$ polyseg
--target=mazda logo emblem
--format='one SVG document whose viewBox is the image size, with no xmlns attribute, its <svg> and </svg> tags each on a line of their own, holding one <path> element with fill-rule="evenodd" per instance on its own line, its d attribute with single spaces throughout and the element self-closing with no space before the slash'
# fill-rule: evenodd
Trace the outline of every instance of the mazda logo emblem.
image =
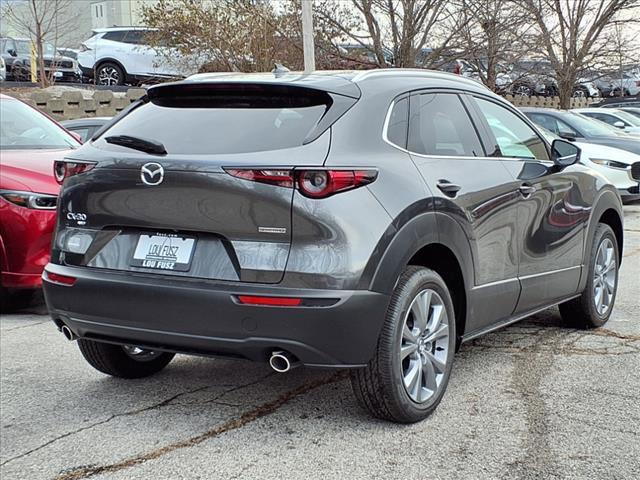
<svg viewBox="0 0 640 480">
<path fill-rule="evenodd" d="M 159 164 L 154 162 L 150 162 L 143 165 L 141 169 L 141 179 L 144 184 L 151 186 L 159 185 L 163 181 L 164 177 L 164 168 Z"/>
</svg>

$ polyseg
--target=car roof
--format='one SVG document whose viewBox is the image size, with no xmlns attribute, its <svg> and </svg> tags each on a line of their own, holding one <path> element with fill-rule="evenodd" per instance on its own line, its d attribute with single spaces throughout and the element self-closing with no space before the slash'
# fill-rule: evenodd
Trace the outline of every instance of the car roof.
<svg viewBox="0 0 640 480">
<path fill-rule="evenodd" d="M 92 29 L 92 32 L 97 33 L 102 33 L 118 31 L 132 31 L 130 30 L 146 31 L 157 30 L 151 27 L 137 26 L 121 26 L 119 27 L 108 27 L 96 28 Z"/>
<path fill-rule="evenodd" d="M 424 81 L 435 81 L 440 86 L 458 88 L 462 85 L 468 90 L 473 90 L 484 93 L 490 92 L 485 86 L 476 81 L 452 73 L 423 69 L 386 68 L 388 69 L 358 70 L 337 70 L 315 71 L 309 74 L 300 72 L 264 73 L 237 73 L 233 72 L 217 73 L 203 73 L 193 75 L 184 80 L 168 84 L 162 84 L 150 87 L 148 91 L 165 88 L 169 85 L 202 84 L 217 83 L 254 83 L 295 85 L 303 87 L 314 88 L 357 98 L 361 95 L 360 87 L 369 82 L 380 81 L 391 90 L 413 89 L 409 82 L 416 84 L 413 88 L 426 87 L 430 85 L 419 84 Z M 393 80 L 407 80 L 399 84 L 394 84 Z"/>
<path fill-rule="evenodd" d="M 112 118 L 110 117 L 86 117 L 84 118 L 65 120 L 59 123 L 66 127 L 78 126 L 82 126 L 87 125 L 87 126 L 98 125 L 102 125 L 107 122 Z"/>
</svg>

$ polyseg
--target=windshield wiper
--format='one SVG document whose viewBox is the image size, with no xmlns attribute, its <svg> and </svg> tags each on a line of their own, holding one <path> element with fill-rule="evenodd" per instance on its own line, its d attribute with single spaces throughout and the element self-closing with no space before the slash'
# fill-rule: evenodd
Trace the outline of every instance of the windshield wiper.
<svg viewBox="0 0 640 480">
<path fill-rule="evenodd" d="M 120 135 L 116 136 L 109 136 L 104 138 L 107 143 L 118 145 L 152 154 L 161 155 L 166 155 L 167 151 L 162 143 L 153 140 L 136 137 L 125 135 Z"/>
</svg>

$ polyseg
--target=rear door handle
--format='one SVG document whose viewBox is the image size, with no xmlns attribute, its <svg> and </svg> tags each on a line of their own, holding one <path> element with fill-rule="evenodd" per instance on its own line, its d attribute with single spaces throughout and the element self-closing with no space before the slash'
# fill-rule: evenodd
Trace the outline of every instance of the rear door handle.
<svg viewBox="0 0 640 480">
<path fill-rule="evenodd" d="M 527 197 L 536 192 L 537 191 L 536 187 L 529 184 L 522 184 L 519 188 L 520 193 L 524 196 Z"/>
<path fill-rule="evenodd" d="M 462 186 L 452 183 L 447 180 L 442 179 L 437 182 L 437 187 L 443 192 L 450 195 L 455 196 L 459 190 L 461 190 Z"/>
</svg>

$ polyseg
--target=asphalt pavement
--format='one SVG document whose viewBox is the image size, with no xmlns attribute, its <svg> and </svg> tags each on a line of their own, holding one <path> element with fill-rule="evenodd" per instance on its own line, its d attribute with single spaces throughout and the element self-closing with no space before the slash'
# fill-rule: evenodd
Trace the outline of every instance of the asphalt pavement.
<svg viewBox="0 0 640 480">
<path fill-rule="evenodd" d="M 550 309 L 514 325 L 465 344 L 457 355 L 448 390 L 435 414 L 419 424 L 403 426 L 372 419 L 356 405 L 346 374 L 300 368 L 283 375 L 273 373 L 266 365 L 238 361 L 179 356 L 160 374 L 143 380 L 117 380 L 100 374 L 83 361 L 75 344 L 65 340 L 48 319 L 44 307 L 36 303 L 14 314 L 3 315 L 0 322 L 0 475 L 2 479 L 231 479 L 437 479 L 441 478 L 496 479 L 583 478 L 639 479 L 640 471 L 640 205 L 625 206 L 625 246 L 617 302 L 611 319 L 604 328 L 581 332 L 563 324 L 556 309 Z"/>
</svg>

